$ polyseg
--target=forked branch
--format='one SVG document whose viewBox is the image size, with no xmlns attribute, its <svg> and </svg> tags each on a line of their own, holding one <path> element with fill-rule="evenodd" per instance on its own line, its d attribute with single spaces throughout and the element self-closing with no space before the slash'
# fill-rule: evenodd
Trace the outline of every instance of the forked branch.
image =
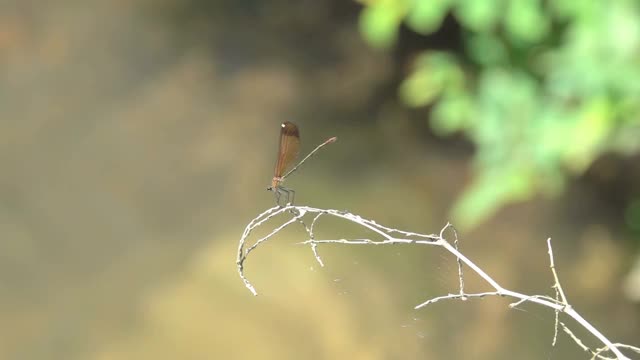
<svg viewBox="0 0 640 360">
<path fill-rule="evenodd" d="M 346 211 L 313 208 L 304 206 L 272 207 L 252 220 L 246 227 L 240 240 L 236 262 L 239 274 L 246 287 L 256 296 L 258 292 L 244 274 L 244 267 L 247 256 L 261 244 L 274 237 L 277 233 L 293 223 L 302 223 L 309 239 L 299 244 L 309 245 L 320 266 L 325 266 L 317 250 L 320 244 L 366 245 L 415 244 L 442 247 L 456 257 L 458 266 L 459 287 L 458 292 L 432 298 L 416 305 L 416 310 L 439 301 L 459 299 L 463 300 L 493 296 L 510 297 L 517 300 L 509 305 L 512 309 L 526 302 L 537 304 L 554 310 L 556 314 L 552 346 L 555 346 L 559 328 L 569 335 L 580 348 L 590 353 L 593 359 L 629 359 L 620 349 L 626 349 L 640 354 L 640 348 L 623 344 L 613 343 L 578 313 L 570 304 L 561 286 L 555 265 L 550 238 L 547 243 L 551 271 L 554 279 L 555 298 L 545 295 L 527 295 L 504 288 L 477 265 L 459 251 L 457 234 L 451 224 L 446 224 L 438 234 L 423 234 L 390 228 Z M 317 221 L 323 216 L 331 216 L 355 223 L 379 235 L 379 239 L 315 239 L 314 231 Z M 601 342 L 604 346 L 595 350 L 586 346 L 558 317 L 562 313 L 572 318 Z M 464 288 L 463 265 L 469 268 L 483 279 L 494 290 L 480 293 L 465 293 Z M 247 242 L 252 231 L 282 214 L 291 214 L 290 219 L 274 227 L 268 235 L 257 240 L 250 245 Z M 453 232 L 454 238 L 453 244 L 446 239 L 445 234 L 449 230 Z M 305 218 L 309 218 L 311 222 L 309 227 L 304 222 Z M 609 352 L 616 357 L 613 358 L 603 356 Z"/>
</svg>

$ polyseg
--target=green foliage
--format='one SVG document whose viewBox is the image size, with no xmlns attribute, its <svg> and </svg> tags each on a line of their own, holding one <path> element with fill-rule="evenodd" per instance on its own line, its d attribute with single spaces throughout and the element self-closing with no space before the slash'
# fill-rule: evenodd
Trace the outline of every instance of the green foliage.
<svg viewBox="0 0 640 360">
<path fill-rule="evenodd" d="M 640 2 L 629 0 L 568 1 L 564 0 L 369 0 L 361 15 L 361 32 L 374 47 L 384 48 L 394 45 L 399 27 L 403 23 L 416 32 L 426 35 L 437 30 L 447 14 L 452 14 L 462 27 L 464 52 L 456 53 L 427 50 L 416 58 L 413 71 L 404 81 L 399 90 L 400 98 L 410 107 L 433 106 L 430 118 L 434 131 L 442 136 L 461 131 L 476 145 L 475 178 L 462 195 L 453 210 L 459 224 L 470 227 L 487 218 L 505 204 L 529 199 L 539 193 L 554 194 L 562 190 L 569 176 L 582 174 L 603 152 L 633 153 L 640 150 Z M 636 210 L 629 210 L 636 219 Z"/>
</svg>

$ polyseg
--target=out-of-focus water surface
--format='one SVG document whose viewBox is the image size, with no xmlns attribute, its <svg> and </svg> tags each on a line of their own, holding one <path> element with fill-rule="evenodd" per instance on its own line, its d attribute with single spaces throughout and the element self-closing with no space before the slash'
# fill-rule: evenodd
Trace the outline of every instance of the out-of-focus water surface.
<svg viewBox="0 0 640 360">
<path fill-rule="evenodd" d="M 326 266 L 320 269 L 309 249 L 294 244 L 307 239 L 304 230 L 292 226 L 254 253 L 245 268 L 261 295 L 253 298 L 237 276 L 235 262 L 238 241 L 247 222 L 275 203 L 265 190 L 272 175 L 280 121 L 291 120 L 300 126 L 303 154 L 331 135 L 339 138 L 288 180 L 299 204 L 348 210 L 392 227 L 427 233 L 438 232 L 448 220 L 447 211 L 470 176 L 472 148 L 460 139 L 439 139 L 429 134 L 426 119 L 406 110 L 396 99 L 398 76 L 404 71 L 392 54 L 369 49 L 357 32 L 358 4 L 338 1 L 289 3 L 173 1 L 41 1 L 6 0 L 0 4 L 0 200 L 0 359 L 410 359 L 425 358 L 498 359 L 581 358 L 585 356 L 566 336 L 552 349 L 553 313 L 528 305 L 521 311 L 509 310 L 507 298 L 439 303 L 415 312 L 412 307 L 428 298 L 457 291 L 456 267 L 451 258 L 438 249 L 417 246 L 376 248 L 328 246 L 321 249 Z M 577 181 L 563 197 L 510 206 L 476 230 L 460 234 L 462 250 L 505 286 L 522 292 L 552 294 L 545 239 L 554 238 L 557 267 L 570 300 L 592 323 L 615 341 L 636 343 L 640 333 L 639 309 L 622 295 L 621 282 L 631 260 L 628 244 L 617 230 L 615 210 L 587 184 Z M 317 225 L 321 238 L 372 237 L 353 225 L 328 220 Z M 472 275 L 466 280 L 470 291 L 487 289 Z M 593 347 L 601 345 L 577 330 Z M 271 231 L 265 227 L 254 239 Z"/>
</svg>

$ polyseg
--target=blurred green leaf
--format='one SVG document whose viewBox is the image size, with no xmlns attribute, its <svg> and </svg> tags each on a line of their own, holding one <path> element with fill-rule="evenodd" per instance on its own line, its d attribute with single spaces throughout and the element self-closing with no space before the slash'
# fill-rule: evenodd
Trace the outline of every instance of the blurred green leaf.
<svg viewBox="0 0 640 360">
<path fill-rule="evenodd" d="M 471 98 L 466 92 L 450 91 L 436 104 L 432 113 L 431 125 L 436 134 L 443 136 L 448 135 L 454 132 L 462 130 L 469 126 L 474 110 L 474 105 Z"/>
<path fill-rule="evenodd" d="M 415 69 L 401 85 L 399 90 L 401 99 L 408 105 L 414 107 L 427 105 L 433 102 L 435 98 L 448 88 L 460 86 L 463 81 L 461 72 L 451 55 L 443 52 L 429 52 L 421 54 L 417 57 L 414 65 Z"/>
<path fill-rule="evenodd" d="M 629 1 L 621 1 L 612 3 L 607 18 L 609 45 L 611 47 L 612 53 L 625 58 L 636 57 L 640 44 L 640 22 L 635 18 L 628 14 L 638 14 L 640 3 Z"/>
<path fill-rule="evenodd" d="M 457 5 L 454 12 L 456 16 L 463 25 L 471 30 L 481 32 L 486 32 L 492 30 L 496 25 L 503 10 L 504 2 L 501 0 L 479 0 L 475 1 L 471 0 L 462 0 L 457 2 Z"/>
<path fill-rule="evenodd" d="M 495 35 L 491 33 L 478 33 L 469 35 L 466 44 L 466 50 L 470 57 L 477 63 L 483 66 L 490 66 L 505 65 L 508 60 L 508 53 L 502 41 Z"/>
<path fill-rule="evenodd" d="M 408 26 L 418 33 L 424 34 L 428 34 L 433 32 L 439 28 L 444 18 L 452 0 L 432 0 L 428 1 L 422 0 L 414 0 L 406 20 Z"/>
<path fill-rule="evenodd" d="M 550 27 L 548 20 L 541 12 L 541 5 L 540 0 L 512 0 L 508 3 L 505 21 L 505 28 L 512 39 L 518 43 L 532 43 L 541 41 L 543 37 L 547 35 Z"/>
<path fill-rule="evenodd" d="M 609 134 L 611 115 L 609 105 L 605 98 L 595 99 L 587 104 L 585 108 L 580 115 L 576 117 L 574 124 L 571 125 L 572 132 L 571 141 L 568 141 L 565 148 L 565 155 L 564 159 L 569 169 L 574 172 L 583 172 L 594 161 L 597 154 L 601 153 L 603 144 Z"/>
<path fill-rule="evenodd" d="M 408 1 L 396 0 L 381 0 L 371 2 L 371 4 L 364 8 L 360 16 L 360 30 L 366 39 L 373 47 L 380 48 L 387 48 L 393 44 L 397 36 L 398 28 L 407 12 L 408 8 Z"/>
</svg>

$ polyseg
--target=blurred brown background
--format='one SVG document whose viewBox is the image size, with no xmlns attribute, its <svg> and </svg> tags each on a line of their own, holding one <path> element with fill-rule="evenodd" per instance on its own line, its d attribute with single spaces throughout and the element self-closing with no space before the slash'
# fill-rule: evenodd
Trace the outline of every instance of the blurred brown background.
<svg viewBox="0 0 640 360">
<path fill-rule="evenodd" d="M 262 296 L 252 297 L 236 274 L 235 261 L 237 242 L 247 222 L 274 203 L 272 195 L 264 190 L 272 177 L 280 121 L 289 120 L 300 125 L 304 153 L 331 135 L 339 138 L 286 183 L 297 190 L 297 203 L 351 211 L 390 226 L 425 233 L 437 232 L 448 221 L 447 210 L 470 176 L 469 158 L 474 150 L 461 138 L 439 139 L 430 134 L 425 119 L 400 105 L 395 94 L 409 42 L 390 52 L 373 51 L 357 32 L 358 5 L 354 2 L 162 1 L 37 1 L 5 0 L 0 3 L 0 259 L 0 359 L 403 359 L 426 358 L 493 359 L 586 358 L 566 336 L 552 349 L 553 313 L 526 304 L 523 311 L 509 310 L 505 299 L 440 303 L 416 312 L 411 308 L 425 299 L 457 290 L 455 262 L 437 249 L 413 247 L 372 248 L 326 247 L 321 249 L 327 267 L 319 269 L 308 249 L 293 245 L 305 239 L 305 232 L 293 227 L 259 250 L 247 264 L 247 273 Z M 586 179 L 576 180 L 569 192 L 558 198 L 510 206 L 476 230 L 461 234 L 463 251 L 507 287 L 527 293 L 552 293 L 545 240 L 553 237 L 558 269 L 569 299 L 593 324 L 615 341 L 639 344 L 640 310 L 622 293 L 622 282 L 633 258 L 629 243 L 617 229 L 620 224 L 606 186 Z M 368 236 L 347 225 L 328 221 L 319 230 L 324 237 Z M 471 289 L 482 290 L 481 283 L 470 278 Z M 591 346 L 601 345 L 577 330 Z"/>
</svg>

